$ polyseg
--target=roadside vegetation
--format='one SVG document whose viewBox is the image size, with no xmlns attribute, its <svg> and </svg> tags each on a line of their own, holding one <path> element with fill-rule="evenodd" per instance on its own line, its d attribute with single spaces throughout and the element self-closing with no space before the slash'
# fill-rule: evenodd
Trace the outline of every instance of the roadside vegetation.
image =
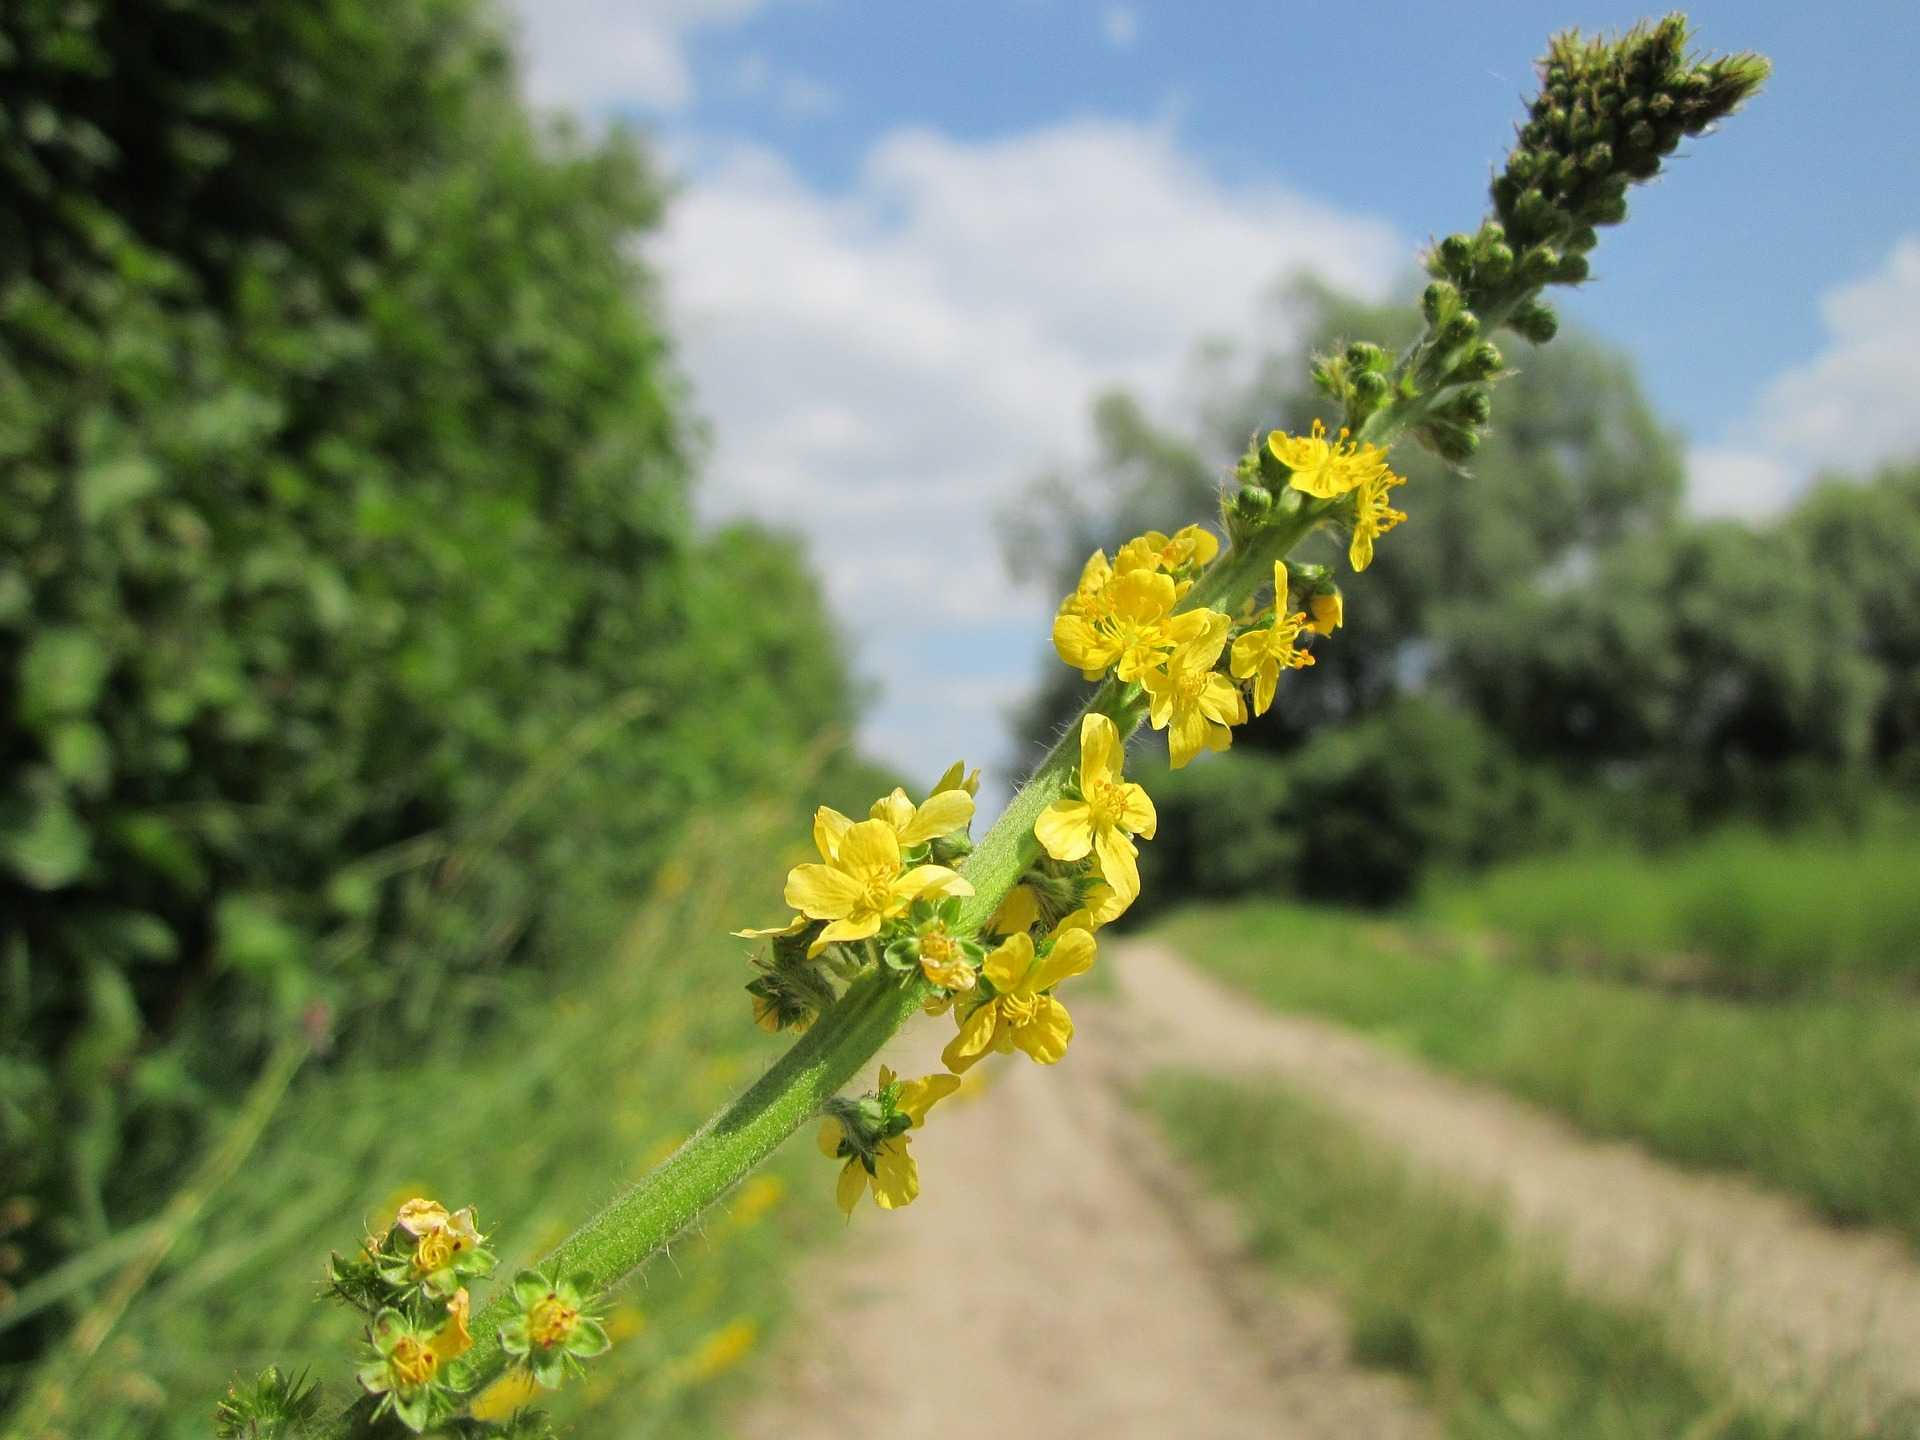
<svg viewBox="0 0 1920 1440">
<path fill-rule="evenodd" d="M 1593 1133 L 1634 1138 L 1681 1162 L 1740 1169 L 1802 1197 L 1833 1221 L 1887 1223 L 1920 1240 L 1920 1107 L 1915 1104 L 1914 1077 L 1920 1074 L 1920 1011 L 1871 993 L 1800 994 L 1762 1005 L 1530 964 L 1525 949 L 1429 921 L 1400 921 L 1279 901 L 1183 909 L 1154 932 L 1192 960 L 1273 1007 L 1320 1015 L 1398 1045 L 1446 1069 L 1489 1082 L 1564 1114 Z M 1577 889 L 1578 862 L 1565 860 L 1567 889 Z M 1671 901 L 1645 901 L 1647 914 Z"/>
<path fill-rule="evenodd" d="M 455 1035 L 408 1063 L 383 1066 L 355 1057 L 308 1075 L 272 1120 L 260 1144 L 208 1205 L 205 1223 L 179 1234 L 167 1265 L 105 1341 L 106 1363 L 81 1373 L 60 1416 L 63 1433 L 95 1440 L 206 1436 L 211 1398 L 267 1360 L 331 1367 L 351 1344 L 355 1316 L 317 1300 L 328 1248 L 348 1251 L 414 1194 L 475 1206 L 509 1274 L 560 1239 L 572 1222 L 651 1166 L 700 1121 L 714 1091 L 745 1083 L 769 1058 L 772 1042 L 747 1023 L 738 944 L 725 934 L 746 901 L 727 855 L 765 852 L 793 827 L 794 811 L 781 807 L 696 833 L 666 861 L 623 938 L 473 1046 Z M 827 1208 L 788 1200 L 811 1153 L 783 1152 L 606 1308 L 614 1346 L 587 1382 L 537 1399 L 571 1433 L 621 1440 L 725 1434 L 719 1415 L 787 1306 L 782 1277 L 800 1242 L 830 1225 Z M 484 1408 L 496 1417 L 528 1401 L 529 1387 L 508 1382 Z M 66 1352 L 58 1348 L 21 1389 L 54 1375 Z"/>
<path fill-rule="evenodd" d="M 1764 1414 L 1733 1397 L 1725 1377 L 1685 1358 L 1658 1315 L 1585 1298 L 1570 1289 L 1556 1256 L 1515 1243 L 1495 1215 L 1437 1192 L 1306 1101 L 1286 1091 L 1178 1075 L 1158 1077 L 1144 1092 L 1175 1145 L 1241 1212 L 1254 1253 L 1282 1279 L 1332 1290 L 1347 1310 L 1354 1358 L 1408 1374 L 1437 1412 L 1448 1435 L 1464 1440 L 1609 1440 L 1632 1436 L 1714 1437 L 1718 1440 L 1820 1440 L 1858 1433 L 1822 1416 Z M 1920 1434 L 1920 1423 L 1910 1419 L 1884 1424 L 1874 1432 L 1882 1440 Z"/>
</svg>

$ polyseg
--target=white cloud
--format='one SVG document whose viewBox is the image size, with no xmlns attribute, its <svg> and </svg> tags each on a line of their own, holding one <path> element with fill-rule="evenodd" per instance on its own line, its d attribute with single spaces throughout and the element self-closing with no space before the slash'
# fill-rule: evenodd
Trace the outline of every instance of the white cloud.
<svg viewBox="0 0 1920 1440">
<path fill-rule="evenodd" d="M 1051 598 L 1016 592 L 1004 581 L 993 531 L 994 511 L 1042 467 L 1082 456 L 1091 397 L 1116 381 L 1161 401 L 1171 396 L 1196 336 L 1241 332 L 1277 276 L 1305 268 L 1368 294 L 1381 294 L 1407 253 L 1387 227 L 1274 186 L 1227 186 L 1186 156 L 1165 127 L 1087 120 L 977 145 L 922 131 L 894 132 L 875 146 L 846 192 L 821 193 L 766 151 L 734 147 L 698 158 L 656 249 L 679 350 L 715 439 L 702 490 L 709 514 L 749 512 L 804 531 L 847 626 L 889 697 L 868 734 L 894 761 L 934 771 L 963 751 L 979 759 L 1005 745 L 992 714 L 1030 674 L 1034 644 L 1043 643 Z M 992 674 L 973 662 L 969 705 L 944 681 L 952 657 L 1012 631 L 1026 637 Z"/>
<path fill-rule="evenodd" d="M 697 27 L 739 23 L 761 7 L 763 0 L 514 0 L 526 93 L 536 103 L 588 112 L 621 104 L 670 112 L 684 107 L 694 96 L 694 80 L 685 50 L 686 35 Z"/>
<path fill-rule="evenodd" d="M 1130 5 L 1109 5 L 1102 14 L 1101 23 L 1103 36 L 1109 45 L 1118 50 L 1130 50 L 1137 40 L 1139 31 L 1139 19 L 1137 11 Z"/>
<path fill-rule="evenodd" d="M 841 97 L 838 91 L 801 73 L 776 66 L 763 52 L 755 51 L 742 56 L 734 63 L 727 77 L 726 88 L 735 96 L 769 101 L 786 115 L 796 118 L 811 118 L 833 113 L 840 107 Z"/>
<path fill-rule="evenodd" d="M 1768 385 L 1749 418 L 1729 431 L 1743 442 L 1699 449 L 1690 458 L 1690 502 L 1703 513 L 1755 516 L 1779 511 L 1823 468 L 1859 473 L 1880 462 L 1920 454 L 1920 347 L 1912 339 L 1920 330 L 1920 236 L 1900 240 L 1879 272 L 1828 292 L 1820 304 L 1828 336 L 1824 348 L 1808 362 L 1787 370 Z"/>
</svg>

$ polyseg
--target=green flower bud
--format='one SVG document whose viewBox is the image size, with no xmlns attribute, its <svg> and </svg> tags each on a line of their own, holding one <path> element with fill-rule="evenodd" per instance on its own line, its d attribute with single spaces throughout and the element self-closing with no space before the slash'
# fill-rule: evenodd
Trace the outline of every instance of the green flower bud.
<svg viewBox="0 0 1920 1440">
<path fill-rule="evenodd" d="M 1558 322 L 1557 316 L 1551 307 L 1542 301 L 1534 300 L 1516 309 L 1506 322 L 1515 332 L 1534 344 L 1548 343 L 1557 334 Z"/>
<path fill-rule="evenodd" d="M 1461 310 L 1447 318 L 1438 328 L 1438 341 L 1444 349 L 1451 350 L 1471 342 L 1479 335 L 1479 321 L 1471 311 Z"/>
<path fill-rule="evenodd" d="M 1469 381 L 1488 379 L 1499 373 L 1503 365 L 1503 357 L 1498 347 L 1491 342 L 1484 341 L 1472 347 L 1456 364 L 1453 373 L 1453 379 Z"/>
<path fill-rule="evenodd" d="M 1347 364 L 1356 371 L 1384 371 L 1390 363 L 1390 357 L 1384 348 L 1371 342 L 1354 342 L 1348 346 L 1346 353 Z"/>
<path fill-rule="evenodd" d="M 1480 441 L 1479 433 L 1474 429 L 1442 419 L 1436 419 L 1431 421 L 1418 432 L 1418 438 L 1437 454 L 1452 463 L 1464 463 L 1476 452 Z"/>
<path fill-rule="evenodd" d="M 1551 276 L 1552 283 L 1567 284 L 1578 284 L 1584 282 L 1589 276 L 1589 263 L 1583 254 L 1569 254 L 1561 257 Z"/>
<path fill-rule="evenodd" d="M 1454 285 L 1444 280 L 1437 280 L 1427 286 L 1422 297 L 1422 310 L 1428 325 L 1437 329 L 1457 312 L 1461 303 L 1460 293 Z M 1443 252 L 1447 244 L 1456 239 L 1467 245 L 1464 237 L 1454 236 L 1442 245 Z"/>
<path fill-rule="evenodd" d="M 1385 402 L 1390 392 L 1390 384 L 1385 375 L 1369 370 L 1355 377 L 1352 387 L 1353 399 L 1357 409 L 1369 412 Z"/>
</svg>

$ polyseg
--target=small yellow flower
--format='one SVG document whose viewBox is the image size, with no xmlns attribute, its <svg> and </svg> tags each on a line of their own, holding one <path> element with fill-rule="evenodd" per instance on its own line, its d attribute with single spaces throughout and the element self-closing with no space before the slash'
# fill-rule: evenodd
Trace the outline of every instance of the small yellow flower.
<svg viewBox="0 0 1920 1440">
<path fill-rule="evenodd" d="M 974 988 L 977 978 L 960 938 L 951 934 L 943 920 L 938 920 L 918 934 L 920 968 L 926 979 L 934 985 L 950 991 L 966 991 Z"/>
<path fill-rule="evenodd" d="M 1274 566 L 1275 612 L 1269 625 L 1246 631 L 1234 641 L 1230 662 L 1231 673 L 1239 679 L 1253 678 L 1253 710 L 1256 715 L 1264 714 L 1270 707 L 1275 694 L 1280 670 L 1301 668 L 1314 664 L 1313 655 L 1295 644 L 1308 619 L 1304 612 L 1287 613 L 1288 579 L 1285 564 L 1276 561 Z"/>
<path fill-rule="evenodd" d="M 931 865 L 903 868 L 899 835 L 888 820 L 869 820 L 851 824 L 830 848 L 821 847 L 827 863 L 799 865 L 788 873 L 785 902 L 813 919 L 831 921 L 809 947 L 810 955 L 837 941 L 866 939 L 877 933 L 885 921 L 905 911 L 917 897 L 971 896 L 973 887 L 950 868 Z"/>
<path fill-rule="evenodd" d="M 1308 628 L 1318 635 L 1329 635 L 1344 623 L 1343 598 L 1338 590 L 1317 593 L 1310 598 L 1308 606 L 1311 617 Z"/>
<path fill-rule="evenodd" d="M 1157 827 L 1157 816 L 1150 799 L 1140 786 L 1122 779 L 1123 750 L 1116 726 L 1109 717 L 1095 713 L 1083 717 L 1079 773 L 1080 799 L 1059 798 L 1036 820 L 1035 835 L 1054 860 L 1077 861 L 1093 853 L 1100 875 L 1122 901 L 1122 910 L 1138 896 L 1140 887 L 1134 835 L 1151 840 Z"/>
<path fill-rule="evenodd" d="M 1128 542 L 1117 553 L 1113 569 L 1118 572 L 1139 569 L 1159 570 L 1171 573 L 1188 565 L 1205 566 L 1218 554 L 1219 540 L 1201 525 L 1190 524 L 1171 537 L 1157 531 L 1151 531 Z"/>
<path fill-rule="evenodd" d="M 1220 752 L 1231 746 L 1231 725 L 1244 723 L 1248 716 L 1238 686 L 1214 669 L 1225 646 L 1230 620 L 1226 614 L 1206 609 L 1190 612 L 1205 617 L 1205 628 L 1174 650 L 1163 670 L 1147 673 L 1140 681 L 1150 697 L 1149 718 L 1154 729 L 1168 729 L 1171 768 L 1182 769 L 1202 748 Z"/>
<path fill-rule="evenodd" d="M 1267 441 L 1270 452 L 1292 472 L 1289 483 L 1294 488 L 1317 498 L 1330 499 L 1345 495 L 1386 469 L 1384 451 L 1374 444 L 1352 444 L 1347 438 L 1349 433 L 1344 427 L 1333 442 L 1327 439 L 1324 423 L 1316 419 L 1308 436 L 1295 436 L 1280 430 L 1271 431 Z"/>
<path fill-rule="evenodd" d="M 401 1206 L 394 1223 L 417 1239 L 410 1266 L 416 1275 L 423 1278 L 447 1269 L 462 1254 L 476 1249 L 481 1241 L 472 1206 L 450 1214 L 438 1202 L 416 1197 Z"/>
<path fill-rule="evenodd" d="M 1053 947 L 1046 957 L 1038 959 L 1032 938 L 1023 932 L 1009 937 L 986 961 L 982 971 L 997 993 L 966 1016 L 955 1039 L 943 1050 L 942 1061 L 957 1074 L 963 1073 L 990 1051 L 1005 1053 L 1017 1048 L 1039 1063 L 1052 1064 L 1064 1057 L 1074 1030 L 1068 1010 L 1049 992 L 1063 981 L 1088 969 L 1095 959 L 1096 943 L 1089 928 L 1065 922 L 1056 929 Z"/>
<path fill-rule="evenodd" d="M 892 1091 L 891 1114 L 907 1118 L 907 1129 L 879 1141 L 872 1149 L 871 1168 L 862 1158 L 841 1118 L 825 1116 L 817 1139 L 820 1150 L 828 1159 L 845 1159 L 836 1187 L 836 1201 L 849 1218 L 861 1195 L 871 1188 L 876 1205 L 889 1210 L 910 1204 L 919 1192 L 917 1167 L 909 1151 L 909 1130 L 921 1127 L 932 1106 L 958 1089 L 960 1081 L 955 1075 L 933 1075 L 902 1082 L 889 1067 L 880 1068 L 878 1094 L 884 1098 Z"/>
<path fill-rule="evenodd" d="M 1381 466 L 1377 474 L 1371 476 L 1361 485 L 1355 499 L 1355 516 L 1349 552 L 1350 563 L 1355 571 L 1364 571 L 1371 563 L 1376 539 L 1407 518 L 1405 513 L 1386 504 L 1390 488 L 1405 484 L 1405 479 Z"/>
</svg>

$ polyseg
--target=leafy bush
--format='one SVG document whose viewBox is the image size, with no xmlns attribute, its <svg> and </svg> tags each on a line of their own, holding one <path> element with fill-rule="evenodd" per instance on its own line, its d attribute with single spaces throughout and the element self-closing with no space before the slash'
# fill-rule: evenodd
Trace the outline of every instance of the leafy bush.
<svg viewBox="0 0 1920 1440">
<path fill-rule="evenodd" d="M 300 1009 L 324 1002 L 357 1033 L 401 1049 L 516 994 L 509 965 L 566 948 L 646 873 L 681 814 L 783 767 L 795 745 L 848 718 L 844 665 L 814 587 L 788 545 L 743 528 L 690 551 L 682 405 L 632 243 L 658 216 L 659 188 L 631 142 L 540 132 L 519 107 L 505 50 L 479 0 L 181 0 L 157 5 L 9 7 L 0 23 L 0 821 L 0 1174 L 39 1216 L 22 1234 L 29 1272 L 135 1218 L 197 1140 L 202 1120 Z"/>
<path fill-rule="evenodd" d="M 1904 830 L 1856 835 L 1813 832 L 1781 836 L 1746 829 L 1723 832 L 1696 844 L 1656 854 L 1587 850 L 1504 866 L 1464 886 L 1435 887 L 1430 905 L 1451 922 L 1505 935 L 1548 964 L 1570 964 L 1642 981 L 1693 986 L 1735 996 L 1771 996 L 1889 982 L 1911 985 L 1920 979 L 1920 894 L 1911 881 L 1920 870 L 1920 844 L 1910 818 Z"/>
</svg>

